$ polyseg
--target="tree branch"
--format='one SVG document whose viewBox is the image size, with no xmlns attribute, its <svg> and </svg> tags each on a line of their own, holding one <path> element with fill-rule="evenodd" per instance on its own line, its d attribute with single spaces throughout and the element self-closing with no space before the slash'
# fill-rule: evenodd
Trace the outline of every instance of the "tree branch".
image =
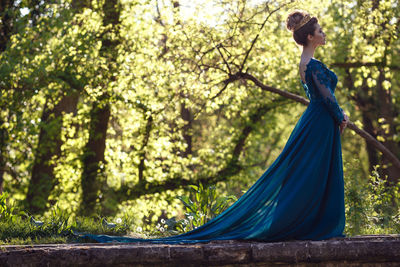
<svg viewBox="0 0 400 267">
<path fill-rule="evenodd" d="M 392 70 L 399 70 L 400 68 L 400 66 L 396 65 L 388 65 L 382 62 L 337 62 L 330 65 L 334 66 L 332 67 L 349 68 L 358 68 L 363 66 L 368 67 L 374 67 L 372 66 L 381 67 L 387 67 L 391 69 Z"/>
<path fill-rule="evenodd" d="M 400 169 L 400 160 L 388 149 L 384 145 L 378 141 L 367 132 L 357 127 L 353 122 L 349 122 L 347 127 L 355 132 L 362 137 L 369 143 L 378 150 L 389 160 L 393 163 L 393 165 Z M 308 106 L 309 101 L 300 96 L 271 87 L 264 85 L 253 76 L 247 73 L 243 73 L 239 75 L 244 79 L 247 79 L 252 81 L 259 87 L 263 90 L 272 92 L 294 100 Z"/>
<path fill-rule="evenodd" d="M 219 44 L 216 46 L 218 51 L 222 58 L 227 68 L 228 68 L 229 74 L 233 73 L 232 72 L 228 63 L 225 59 L 225 58 L 222 53 L 220 49 L 222 46 L 223 45 Z"/>
</svg>

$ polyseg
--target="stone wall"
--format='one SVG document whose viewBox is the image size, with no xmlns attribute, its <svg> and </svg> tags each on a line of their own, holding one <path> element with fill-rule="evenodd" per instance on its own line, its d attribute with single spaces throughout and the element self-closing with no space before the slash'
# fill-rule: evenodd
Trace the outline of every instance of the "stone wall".
<svg viewBox="0 0 400 267">
<path fill-rule="evenodd" d="M 116 243 L 108 244 L 74 244 L 22 246 L 2 246 L 0 252 L 0 266 L 7 266 L 329 266 L 400 266 L 400 235 L 387 235 L 385 236 L 367 236 L 319 241 L 297 241 L 268 243 L 264 242 L 236 241 L 216 241 L 205 243 L 174 245 L 140 243 L 120 244 Z"/>
</svg>

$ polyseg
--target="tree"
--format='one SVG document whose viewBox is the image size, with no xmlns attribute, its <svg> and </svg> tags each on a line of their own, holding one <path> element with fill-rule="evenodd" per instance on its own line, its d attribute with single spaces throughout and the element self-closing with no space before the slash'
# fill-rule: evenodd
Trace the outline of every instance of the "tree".
<svg viewBox="0 0 400 267">
<path fill-rule="evenodd" d="M 2 1 L 0 5 L 0 15 L 1 19 L 0 30 L 0 53 L 3 53 L 8 45 L 9 45 L 10 37 L 16 29 L 16 23 L 19 16 L 18 8 L 14 0 L 8 1 Z M 0 194 L 3 190 L 3 178 L 6 166 L 6 157 L 5 152 L 6 144 L 8 141 L 8 135 L 6 130 L 3 126 L 4 123 L 3 114 L 1 114 L 0 119 Z M 4 103 L 2 103 L 2 111 Z"/>
<path fill-rule="evenodd" d="M 55 169 L 57 165 L 57 160 L 61 157 L 62 138 L 63 116 L 69 113 L 76 114 L 77 110 L 77 105 L 79 97 L 79 93 L 82 89 L 83 85 L 72 85 L 67 83 L 54 93 L 48 95 L 45 103 L 40 121 L 40 130 L 37 147 L 34 155 L 34 159 L 28 191 L 26 197 L 26 208 L 33 213 L 42 213 L 48 209 L 48 199 L 54 187 L 58 182 L 55 173 Z M 71 4 L 70 15 L 66 16 L 67 23 L 75 23 L 72 21 L 68 21 L 68 19 L 82 12 L 86 8 L 90 6 L 88 1 L 78 1 L 74 0 Z M 32 15 L 33 27 L 36 27 L 36 21 L 40 19 L 40 14 L 38 10 L 41 4 L 37 3 L 33 6 Z M 59 73 L 53 78 L 65 78 L 69 74 L 67 68 Z"/>
<path fill-rule="evenodd" d="M 398 158 L 400 158 L 400 140 L 397 133 L 400 128 L 398 100 L 396 101 L 399 90 L 398 76 L 399 64 L 398 52 L 400 48 L 400 44 L 397 37 L 399 33 L 399 24 L 398 15 L 400 11 L 400 7 L 396 1 L 384 1 L 372 0 L 358 3 L 349 13 L 347 9 L 349 5 L 353 5 L 352 1 L 334 3 L 331 10 L 340 30 L 333 39 L 338 40 L 339 44 L 333 56 L 336 60 L 333 65 L 342 69 L 342 75 L 349 100 L 353 102 L 361 116 L 359 123 L 364 130 L 379 141 Z M 383 166 L 379 170 L 381 177 L 387 176 L 390 184 L 396 184 L 400 179 L 400 166 L 396 165 L 389 157 L 379 153 L 371 143 L 367 142 L 366 146 L 368 155 L 370 172 L 374 170 L 375 165 Z"/>
<path fill-rule="evenodd" d="M 80 213 L 84 215 L 90 215 L 94 213 L 96 204 L 99 200 L 99 196 L 100 190 L 104 181 L 104 169 L 106 166 L 104 159 L 104 154 L 106 143 L 108 124 L 110 117 L 110 93 L 107 91 L 113 88 L 106 88 L 116 80 L 117 66 L 117 55 L 118 51 L 117 47 L 119 43 L 120 5 L 117 0 L 104 1 L 102 8 L 103 14 L 103 25 L 106 30 L 102 34 L 99 56 L 105 59 L 106 70 L 99 69 L 99 75 L 102 71 L 104 78 L 98 84 L 103 90 L 97 99 L 93 101 L 90 113 L 89 138 L 84 149 L 82 159 L 83 169 L 81 181 L 82 191 L 82 201 L 80 207 Z"/>
</svg>

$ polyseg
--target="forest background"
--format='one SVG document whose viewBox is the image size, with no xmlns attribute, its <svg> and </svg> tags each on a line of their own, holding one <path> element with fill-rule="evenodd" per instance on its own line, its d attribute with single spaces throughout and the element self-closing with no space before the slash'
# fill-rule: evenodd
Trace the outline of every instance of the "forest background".
<svg viewBox="0 0 400 267">
<path fill-rule="evenodd" d="M 400 232 L 398 184 L 400 180 L 400 79 L 399 2 L 394 0 L 365 0 L 273 1 L 221 0 L 188 1 L 178 0 L 3 0 L 0 7 L 1 22 L 0 27 L 0 184 L 2 192 L 7 192 L 10 201 L 30 214 L 44 215 L 57 206 L 73 215 L 92 216 L 97 215 L 115 217 L 128 216 L 145 229 L 153 227 L 161 218 L 183 217 L 184 210 L 177 196 L 188 194 L 190 184 L 216 185 L 217 194 L 241 196 L 276 159 L 308 103 L 299 79 L 298 66 L 301 47 L 296 45 L 286 27 L 286 17 L 293 9 L 303 9 L 318 17 L 327 37 L 327 44 L 317 49 L 315 57 L 322 61 L 339 76 L 336 98 L 353 123 L 342 135 L 342 144 L 346 193 L 347 233 Z"/>
</svg>

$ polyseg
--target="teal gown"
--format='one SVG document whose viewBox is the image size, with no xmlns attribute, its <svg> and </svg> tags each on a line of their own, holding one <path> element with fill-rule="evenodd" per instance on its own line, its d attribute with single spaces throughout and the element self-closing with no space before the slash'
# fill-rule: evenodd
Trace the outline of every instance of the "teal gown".
<svg viewBox="0 0 400 267">
<path fill-rule="evenodd" d="M 337 76 L 321 62 L 312 58 L 307 65 L 305 76 L 306 84 L 300 81 L 310 102 L 295 126 L 282 152 L 251 188 L 226 210 L 205 224 L 191 231 L 178 235 L 153 239 L 145 239 L 100 235 L 88 235 L 84 237 L 101 242 L 143 242 L 172 244 L 177 243 L 186 243 L 207 242 L 215 240 L 252 240 L 268 242 L 290 240 L 321 240 L 336 237 L 342 237 L 345 224 L 344 195 L 341 143 L 339 126 L 343 118 L 342 110 L 339 106 L 334 95 L 334 91 L 337 83 Z"/>
</svg>

